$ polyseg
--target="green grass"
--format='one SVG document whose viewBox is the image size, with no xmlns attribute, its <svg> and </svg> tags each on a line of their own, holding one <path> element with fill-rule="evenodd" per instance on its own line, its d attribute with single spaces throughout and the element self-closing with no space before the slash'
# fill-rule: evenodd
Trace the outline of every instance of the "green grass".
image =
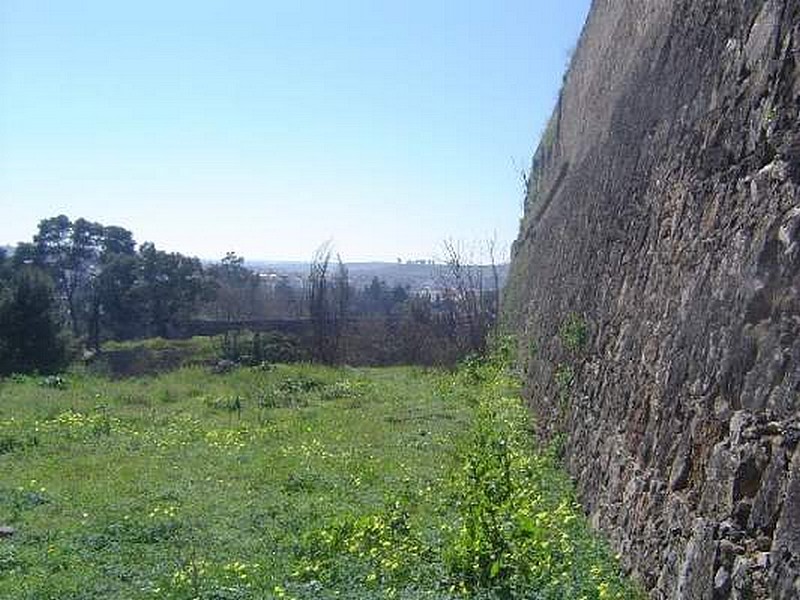
<svg viewBox="0 0 800 600">
<path fill-rule="evenodd" d="M 501 398 L 511 389 L 501 378 L 476 368 L 454 375 L 414 368 L 334 369 L 299 365 L 241 369 L 219 376 L 200 368 L 186 368 L 159 376 L 114 381 L 75 372 L 58 381 L 22 376 L 0 382 L 0 525 L 14 526 L 16 535 L 0 540 L 0 599 L 122 599 L 353 598 L 568 597 L 577 589 L 587 598 L 627 597 L 631 594 L 602 545 L 589 532 L 577 508 L 569 484 L 550 458 L 533 454 L 519 401 Z M 531 570 L 526 565 L 545 560 L 541 545 L 532 544 L 532 530 L 540 541 L 567 535 L 577 551 L 567 556 L 561 545 L 548 561 L 573 560 L 567 569 Z M 491 505 L 493 463 L 511 460 L 516 492 Z M 480 529 L 494 509 L 522 528 Z M 478 456 L 487 458 L 486 478 L 464 478 Z M 508 440 L 513 458 L 487 451 L 497 439 Z M 517 514 L 534 509 L 533 528 Z M 571 584 L 552 583 L 566 572 Z M 519 407 L 510 417 L 509 402 Z M 478 543 L 464 531 L 477 532 Z"/>
</svg>

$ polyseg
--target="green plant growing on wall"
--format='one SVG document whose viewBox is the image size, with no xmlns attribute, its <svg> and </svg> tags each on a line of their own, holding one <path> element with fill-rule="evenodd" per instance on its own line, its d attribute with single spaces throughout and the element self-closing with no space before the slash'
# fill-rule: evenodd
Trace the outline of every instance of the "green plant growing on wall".
<svg viewBox="0 0 800 600">
<path fill-rule="evenodd" d="M 561 364 L 555 369 L 554 378 L 557 389 L 558 389 L 559 399 L 562 403 L 566 401 L 575 382 L 575 372 L 573 366 L 566 364 Z"/>
<path fill-rule="evenodd" d="M 576 313 L 570 313 L 562 322 L 559 331 L 559 338 L 566 349 L 572 352 L 577 352 L 586 344 L 588 337 L 588 327 L 583 317 Z"/>
</svg>

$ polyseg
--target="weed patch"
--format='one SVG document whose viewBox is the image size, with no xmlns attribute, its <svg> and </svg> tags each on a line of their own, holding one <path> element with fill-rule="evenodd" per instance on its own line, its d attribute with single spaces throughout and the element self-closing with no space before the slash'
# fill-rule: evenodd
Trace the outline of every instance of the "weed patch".
<svg viewBox="0 0 800 600">
<path fill-rule="evenodd" d="M 484 400 L 479 407 L 464 465 L 458 479 L 458 522 L 445 555 L 446 566 L 452 578 L 452 588 L 470 595 L 485 593 L 501 598 L 528 598 L 533 589 L 537 598 L 623 599 L 633 596 L 632 588 L 623 578 L 605 546 L 591 533 L 567 480 L 558 469 L 551 453 L 533 453 L 527 427 L 528 415 L 516 398 L 494 398 Z"/>
<path fill-rule="evenodd" d="M 506 367 L 508 358 L 497 354 L 488 360 L 475 358 L 454 372 L 401 368 L 358 370 L 297 365 L 235 369 L 215 375 L 200 365 L 156 376 L 115 380 L 80 372 L 69 373 L 65 386 L 42 386 L 38 377 L 7 378 L 0 388 L 0 454 L 4 470 L 0 493 L 0 523 L 14 527 L 15 535 L 0 542 L 0 598 L 163 599 L 365 599 L 624 598 L 629 591 L 603 545 L 590 533 L 567 480 L 550 454 L 536 452 L 514 378 Z"/>
</svg>

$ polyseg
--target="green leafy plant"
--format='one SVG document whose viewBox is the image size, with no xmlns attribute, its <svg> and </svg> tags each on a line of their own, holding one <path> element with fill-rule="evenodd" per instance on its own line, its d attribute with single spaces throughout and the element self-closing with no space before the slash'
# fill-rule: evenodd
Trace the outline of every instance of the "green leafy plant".
<svg viewBox="0 0 800 600">
<path fill-rule="evenodd" d="M 559 364 L 554 373 L 554 379 L 557 390 L 558 391 L 559 399 L 562 403 L 567 401 L 575 382 L 575 370 L 570 364 Z"/>
<path fill-rule="evenodd" d="M 560 364 L 556 369 L 554 375 L 554 379 L 557 387 L 562 394 L 566 393 L 573 387 L 575 380 L 575 372 L 573 367 L 568 364 Z"/>
<path fill-rule="evenodd" d="M 344 518 L 308 536 L 304 543 L 304 549 L 293 571 L 293 577 L 301 582 L 318 580 L 328 583 L 346 583 L 354 577 L 354 570 L 363 585 L 370 587 L 381 586 L 385 589 L 408 584 L 416 580 L 421 573 L 421 562 L 436 560 L 433 550 L 411 527 L 407 508 L 399 501 L 389 502 L 380 512 L 354 517 Z"/>
<path fill-rule="evenodd" d="M 451 589 L 476 598 L 490 592 L 489 598 L 529 598 L 532 590 L 536 590 L 536 597 L 550 599 L 581 598 L 600 600 L 636 597 L 636 593 L 625 581 L 614 561 L 609 559 L 606 548 L 590 532 L 568 481 L 558 471 L 556 459 L 551 453 L 533 453 L 527 431 L 528 414 L 515 398 L 486 398 L 481 402 L 457 486 L 459 520 L 444 554 Z"/>
<path fill-rule="evenodd" d="M 565 348 L 572 352 L 576 352 L 583 348 L 587 341 L 588 337 L 588 328 L 584 319 L 576 313 L 570 313 L 562 322 L 559 331 L 559 337 Z"/>
</svg>

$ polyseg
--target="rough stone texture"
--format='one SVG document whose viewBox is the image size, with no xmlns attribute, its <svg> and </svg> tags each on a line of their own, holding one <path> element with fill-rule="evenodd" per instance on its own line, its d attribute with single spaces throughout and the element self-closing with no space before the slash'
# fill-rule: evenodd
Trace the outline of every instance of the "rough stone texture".
<svg viewBox="0 0 800 600">
<path fill-rule="evenodd" d="M 567 433 L 567 459 L 593 523 L 607 533 L 628 568 L 656 598 L 800 598 L 800 282 L 800 3 L 796 0 L 595 0 L 552 118 L 533 162 L 524 218 L 514 252 L 506 299 L 507 317 L 520 333 L 527 358 L 527 393 L 544 436 Z M 587 324 L 587 342 L 578 349 L 559 330 L 571 313 Z"/>
</svg>

